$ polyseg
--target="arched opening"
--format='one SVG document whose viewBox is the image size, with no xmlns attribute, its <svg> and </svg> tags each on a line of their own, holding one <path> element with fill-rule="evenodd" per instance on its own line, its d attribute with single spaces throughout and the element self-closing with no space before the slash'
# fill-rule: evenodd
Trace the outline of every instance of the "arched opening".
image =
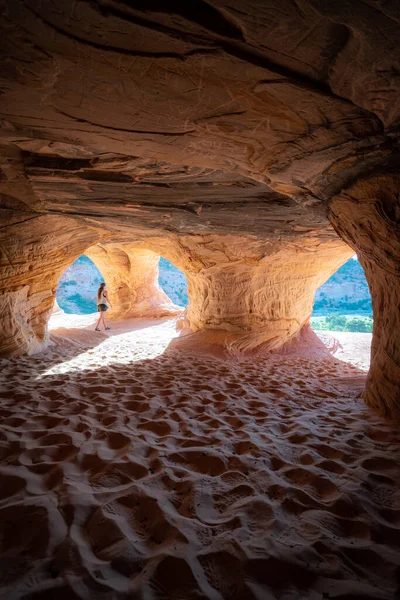
<svg viewBox="0 0 400 600">
<path fill-rule="evenodd" d="M 48 325 L 56 349 L 61 344 L 66 352 L 62 360 L 41 374 L 40 378 L 52 376 L 56 373 L 79 372 L 89 370 L 95 371 L 108 364 L 125 364 L 160 356 L 168 347 L 173 338 L 179 335 L 176 318 L 182 314 L 188 302 L 188 287 L 186 277 L 175 265 L 163 258 L 159 269 L 160 255 L 153 251 L 127 243 L 94 244 L 67 267 L 61 275 L 55 294 L 54 307 Z M 106 313 L 107 326 L 111 328 L 105 331 L 104 325 L 98 324 L 97 293 L 99 285 L 102 281 L 106 282 L 111 306 Z M 175 304 L 165 290 L 175 298 Z"/>
<path fill-rule="evenodd" d="M 104 279 L 102 274 L 90 258 L 84 255 L 82 255 L 65 270 L 60 279 L 57 289 L 56 296 L 56 300 L 58 307 L 66 313 L 79 315 L 84 314 L 91 314 L 97 312 L 96 299 L 96 293 L 100 284 Z"/>
<path fill-rule="evenodd" d="M 188 286 L 186 275 L 177 267 L 173 263 L 161 256 L 158 267 L 159 272 L 158 281 L 160 286 L 171 300 L 173 301 L 175 305 L 187 308 L 189 303 Z"/>
<path fill-rule="evenodd" d="M 97 320 L 97 290 L 102 281 L 106 282 L 112 304 L 107 314 L 111 319 L 151 317 L 157 318 L 178 316 L 188 304 L 188 288 L 186 275 L 171 262 L 152 251 L 119 245 L 91 246 L 63 272 L 58 284 L 52 318 L 49 323 L 50 329 L 61 325 L 65 327 L 85 326 Z"/>
<path fill-rule="evenodd" d="M 347 261 L 322 285 L 318 288 L 315 294 L 311 321 L 311 326 L 320 338 L 332 348 L 335 357 L 351 363 L 365 371 L 369 369 L 371 348 L 373 323 L 372 300 L 367 280 L 363 268 L 356 254 Z"/>
</svg>

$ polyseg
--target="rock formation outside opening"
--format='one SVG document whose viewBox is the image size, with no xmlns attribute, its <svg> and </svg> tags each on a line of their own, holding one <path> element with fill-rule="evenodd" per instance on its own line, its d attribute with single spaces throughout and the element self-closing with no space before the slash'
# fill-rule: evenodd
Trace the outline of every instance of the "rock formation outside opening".
<svg viewBox="0 0 400 600">
<path fill-rule="evenodd" d="M 373 320 L 371 296 L 363 268 L 355 255 L 345 263 L 316 292 L 311 320 L 311 326 L 321 340 L 331 351 L 334 356 L 343 361 L 351 363 L 365 372 L 369 370 L 370 363 Z"/>
</svg>

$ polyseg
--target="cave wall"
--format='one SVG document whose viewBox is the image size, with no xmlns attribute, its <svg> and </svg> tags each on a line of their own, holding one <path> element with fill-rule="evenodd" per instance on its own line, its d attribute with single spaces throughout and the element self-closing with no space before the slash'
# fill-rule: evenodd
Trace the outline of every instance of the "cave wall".
<svg viewBox="0 0 400 600">
<path fill-rule="evenodd" d="M 364 395 L 366 402 L 385 416 L 400 420 L 400 176 L 382 175 L 360 181 L 333 199 L 330 209 L 330 218 L 337 231 L 357 253 L 366 275 L 372 298 L 374 321 L 371 354 L 371 364 Z"/>
<path fill-rule="evenodd" d="M 44 347 L 48 341 L 47 322 L 54 306 L 56 288 L 62 272 L 91 244 L 101 238 L 102 234 L 83 222 L 64 215 L 48 214 L 44 209 L 42 203 L 37 197 L 22 166 L 21 152 L 18 148 L 0 143 L 0 154 L 2 161 L 0 175 L 0 313 L 1 317 L 0 338 L 0 356 L 5 357 L 35 352 Z"/>
<path fill-rule="evenodd" d="M 2 317 L 2 325 L 0 329 L 0 356 L 11 356 L 36 352 L 48 342 L 47 323 L 54 306 L 56 289 L 62 272 L 77 258 L 83 253 L 89 243 L 100 237 L 75 221 L 68 218 L 51 215 L 40 215 L 9 227 L 0 237 L 0 313 Z"/>
</svg>

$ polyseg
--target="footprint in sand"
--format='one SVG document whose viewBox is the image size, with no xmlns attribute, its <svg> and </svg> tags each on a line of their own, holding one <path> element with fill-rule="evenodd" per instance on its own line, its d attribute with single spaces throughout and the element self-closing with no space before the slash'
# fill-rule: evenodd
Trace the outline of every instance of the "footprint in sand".
<svg viewBox="0 0 400 600">
<path fill-rule="evenodd" d="M 214 477 L 222 474 L 226 469 L 226 465 L 222 458 L 216 455 L 213 455 L 207 452 L 195 451 L 182 451 L 184 452 L 174 453 L 169 455 L 167 460 L 180 465 L 190 470 Z"/>
<path fill-rule="evenodd" d="M 138 425 L 138 429 L 149 431 L 153 433 L 158 436 L 162 437 L 167 435 L 171 433 L 172 429 L 170 425 L 165 421 L 148 421 L 148 422 Z"/>
<path fill-rule="evenodd" d="M 138 400 L 126 401 L 123 404 L 123 406 L 126 410 L 139 413 L 145 412 L 149 410 L 150 408 L 150 404 L 142 399 Z"/>
<path fill-rule="evenodd" d="M 292 483 L 305 489 L 314 496 L 326 502 L 329 502 L 337 498 L 342 494 L 334 483 L 328 479 L 320 476 L 313 471 L 298 467 L 287 470 L 282 475 Z"/>
<path fill-rule="evenodd" d="M 226 511 L 229 512 L 231 508 L 236 514 L 237 506 L 238 503 L 242 505 L 244 500 L 250 498 L 248 497 L 254 496 L 255 492 L 253 488 L 249 485 L 241 484 L 225 492 L 213 495 L 212 498 L 214 509 L 220 513 L 224 514 Z"/>
<path fill-rule="evenodd" d="M 24 492 L 26 485 L 26 480 L 22 477 L 17 476 L 8 474 L 0 471 L 1 478 L 0 495 L 0 502 L 7 499 L 7 501 L 11 499 L 14 501 L 16 496 L 21 496 L 21 492 Z"/>
<path fill-rule="evenodd" d="M 363 468 L 369 471 L 375 472 L 379 473 L 383 471 L 384 472 L 393 470 L 397 472 L 399 467 L 399 463 L 394 460 L 390 458 L 377 456 L 372 458 L 365 459 L 361 464 Z"/>
</svg>

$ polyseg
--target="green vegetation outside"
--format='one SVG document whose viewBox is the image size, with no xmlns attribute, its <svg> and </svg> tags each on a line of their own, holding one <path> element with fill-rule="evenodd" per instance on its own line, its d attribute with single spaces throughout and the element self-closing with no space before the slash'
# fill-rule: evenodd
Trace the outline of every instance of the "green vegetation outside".
<svg viewBox="0 0 400 600">
<path fill-rule="evenodd" d="M 311 325 L 313 329 L 317 331 L 322 330 L 356 332 L 372 332 L 373 322 L 372 318 L 368 316 L 347 316 L 334 314 L 336 315 L 330 315 L 318 317 L 311 317 Z"/>
</svg>

